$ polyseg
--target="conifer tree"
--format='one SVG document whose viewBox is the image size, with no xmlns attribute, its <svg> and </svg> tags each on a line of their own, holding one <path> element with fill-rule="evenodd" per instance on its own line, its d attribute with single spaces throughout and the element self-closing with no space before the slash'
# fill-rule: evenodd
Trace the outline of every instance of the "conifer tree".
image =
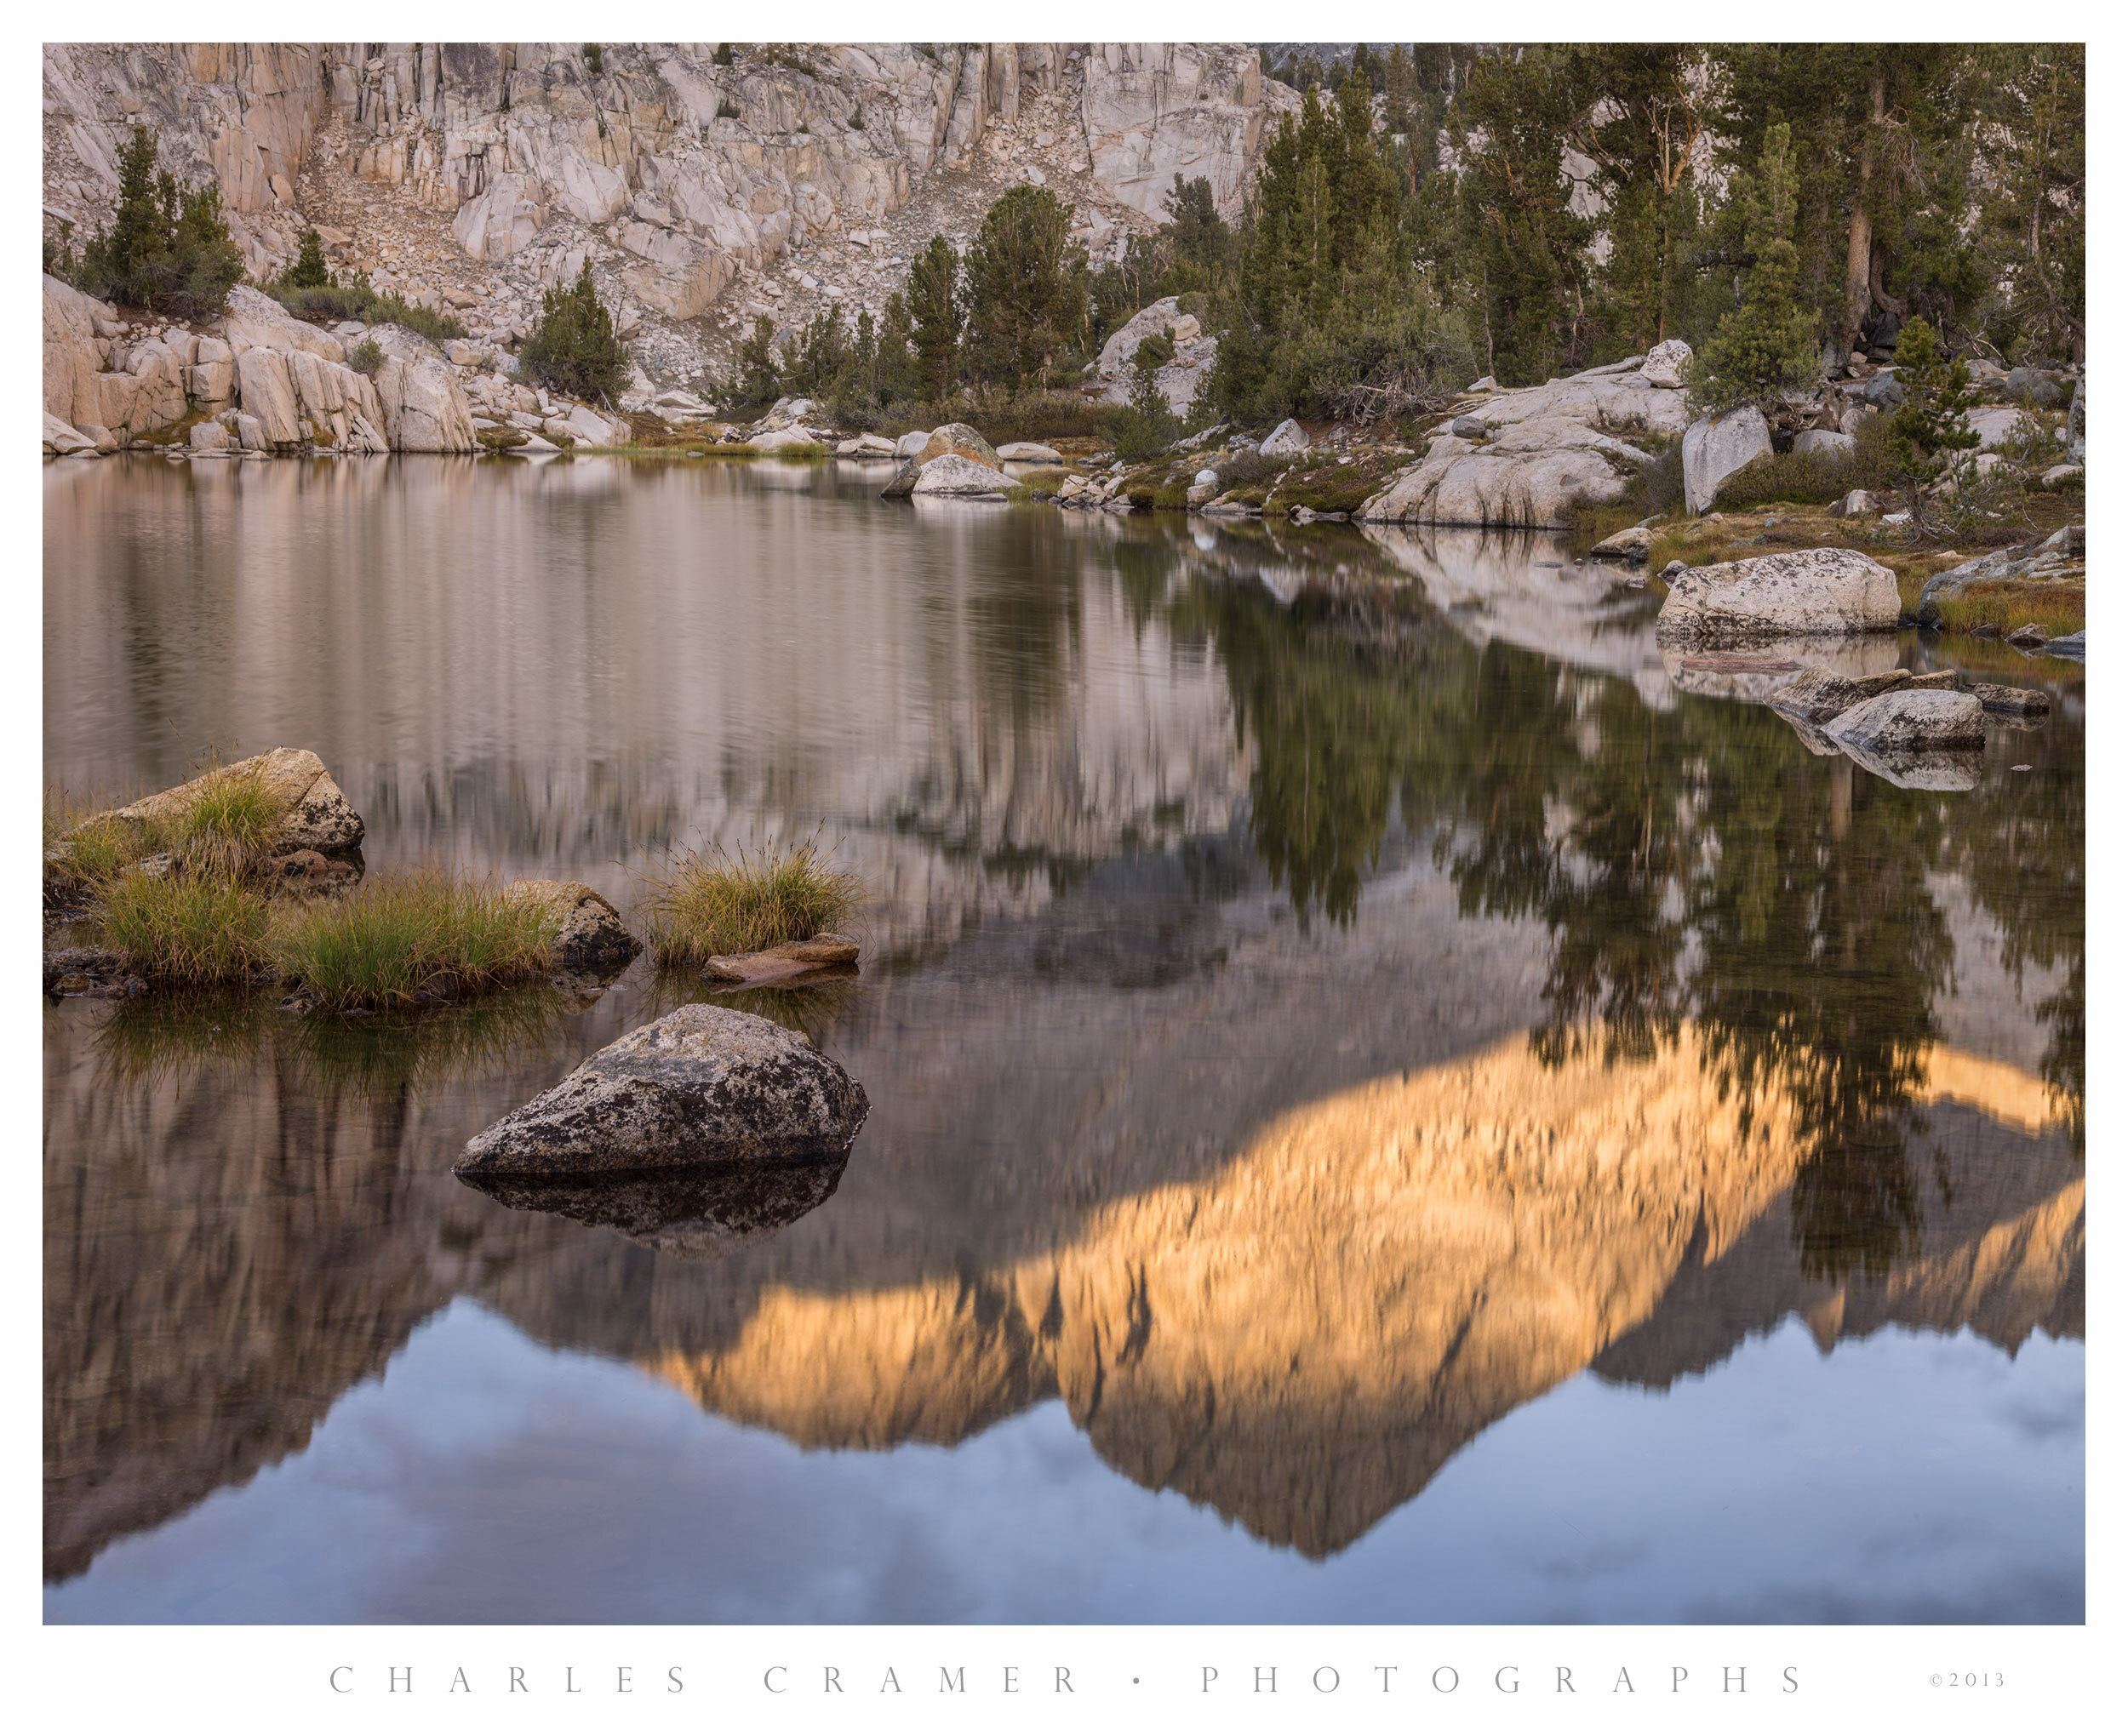
<svg viewBox="0 0 2128 1736">
<path fill-rule="evenodd" d="M 612 403 L 627 385 L 631 365 L 626 349 L 615 333 L 611 316 L 600 300 L 586 258 L 573 286 L 557 285 L 545 291 L 541 321 L 521 349 L 521 361 L 532 375 L 552 388 L 586 400 Z"/>
<path fill-rule="evenodd" d="M 965 269 L 968 324 L 977 366 L 991 379 L 1046 382 L 1056 357 L 1085 335 L 1087 316 L 1087 261 L 1084 248 L 1070 240 L 1072 210 L 1047 187 L 1015 186 L 992 204 L 970 249 Z"/>
<path fill-rule="evenodd" d="M 935 234 L 912 264 L 907 299 L 920 387 L 932 399 L 942 399 L 951 393 L 958 376 L 964 312 L 960 295 L 960 260 L 950 241 Z"/>
<path fill-rule="evenodd" d="M 1816 321 L 1811 306 L 1798 294 L 1798 260 L 1793 239 L 1797 181 L 1786 124 L 1768 127 L 1755 174 L 1733 190 L 1732 203 L 1742 215 L 1743 249 L 1748 260 L 1739 301 L 1701 347 L 1693 363 L 1692 394 L 1695 403 L 1709 410 L 1722 411 L 1741 403 L 1770 397 L 1785 386 L 1799 385 L 1815 375 Z"/>
<path fill-rule="evenodd" d="M 1909 320 L 1902 328 L 1894 358 L 1904 397 L 1892 416 L 1887 430 L 1886 460 L 1904 483 L 1917 523 L 1922 516 L 1922 492 L 1940 477 L 1956 454 L 1976 448 L 1980 437 L 1965 421 L 1965 412 L 1977 403 L 1964 358 L 1940 354 L 1934 331 L 1924 320 Z"/>
</svg>

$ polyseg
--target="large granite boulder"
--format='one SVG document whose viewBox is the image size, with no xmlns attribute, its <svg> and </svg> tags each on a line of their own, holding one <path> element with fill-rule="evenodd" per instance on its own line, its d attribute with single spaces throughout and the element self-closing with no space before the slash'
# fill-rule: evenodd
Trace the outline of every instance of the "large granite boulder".
<svg viewBox="0 0 2128 1736">
<path fill-rule="evenodd" d="M 1496 431 L 1514 423 L 1576 421 L 1599 431 L 1636 430 L 1671 434 L 1683 433 L 1689 420 L 1685 391 L 1661 385 L 1658 380 L 1670 377 L 1677 352 L 1660 345 L 1656 351 L 1532 387 L 1495 392 L 1466 412 Z M 1690 349 L 1679 344 L 1689 360 Z"/>
<path fill-rule="evenodd" d="M 473 1137 L 454 1168 L 460 1174 L 571 1175 L 661 1169 L 712 1162 L 785 1162 L 830 1157 L 849 1148 L 870 1107 L 862 1087 L 803 1036 L 762 1019 L 718 1006 L 686 1005 L 597 1052 L 555 1087 Z"/>
<path fill-rule="evenodd" d="M 1423 460 L 1398 473 L 1387 488 L 1364 502 L 1354 517 L 1364 522 L 1567 528 L 1579 504 L 1609 504 L 1622 498 L 1638 470 L 1652 461 L 1650 455 L 1577 420 L 1562 418 L 1508 424 L 1482 445 L 1451 434 L 1436 436 Z"/>
<path fill-rule="evenodd" d="M 1681 339 L 1670 339 L 1657 344 L 1648 353 L 1639 368 L 1640 374 L 1652 386 L 1665 389 L 1680 389 L 1685 385 L 1685 373 L 1695 354 L 1690 345 Z"/>
<path fill-rule="evenodd" d="M 1901 603 L 1895 574 L 1856 551 L 1816 547 L 1687 569 L 1673 577 L 1656 622 L 1659 643 L 1745 643 L 1771 637 L 1892 631 L 1897 625 Z"/>
<path fill-rule="evenodd" d="M 1979 436 L 1979 448 L 1984 452 L 1996 450 L 2016 440 L 2028 438 L 2034 432 L 2034 424 L 2022 409 L 2005 405 L 1974 408 L 1965 412 L 1964 420 L 1968 429 Z"/>
<path fill-rule="evenodd" d="M 920 463 L 911 491 L 914 498 L 947 498 L 966 500 L 1003 500 L 1015 483 L 1002 471 L 954 453 L 947 453 Z"/>
<path fill-rule="evenodd" d="M 1984 745 L 1983 705 L 1975 694 L 1939 688 L 1917 689 L 1908 687 L 1876 694 L 1845 710 L 1825 725 L 1826 733 L 1838 742 L 1867 746 L 1879 752 L 1962 750 Z"/>
<path fill-rule="evenodd" d="M 1766 420 L 1756 406 L 1745 405 L 1718 419 L 1702 418 L 1692 423 L 1685 431 L 1682 455 L 1687 510 L 1696 516 L 1708 511 L 1723 481 L 1756 459 L 1770 454 L 1773 449 Z"/>
</svg>

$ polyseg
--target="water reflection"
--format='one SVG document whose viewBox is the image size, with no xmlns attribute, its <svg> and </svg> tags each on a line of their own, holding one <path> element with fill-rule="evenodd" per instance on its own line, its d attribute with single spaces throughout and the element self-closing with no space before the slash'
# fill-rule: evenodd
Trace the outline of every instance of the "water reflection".
<svg viewBox="0 0 2128 1736">
<path fill-rule="evenodd" d="M 828 1162 L 772 1165 L 728 1164 L 667 1174 L 609 1176 L 583 1181 L 460 1175 L 458 1179 L 512 1209 L 549 1213 L 581 1223 L 608 1228 L 646 1248 L 682 1259 L 723 1256 L 779 1231 L 818 1207 L 832 1194 L 848 1161 L 845 1154 Z"/>
<path fill-rule="evenodd" d="M 873 1113 L 843 1169 L 697 1178 L 673 1193 L 482 1194 L 447 1173 L 463 1141 L 616 1036 L 711 987 L 638 963 L 615 984 L 512 997 L 403 1023 L 296 1018 L 257 1002 L 56 1006 L 46 1022 L 46 1573 L 54 1579 L 304 1445 L 324 1413 L 453 1296 L 474 1297 L 539 1340 L 633 1363 L 719 1413 L 819 1448 L 955 1442 L 1052 1396 L 1121 1476 L 1208 1504 L 1265 1541 L 1327 1559 L 1362 1537 L 1498 1419 L 1582 1369 L 1659 1390 L 1796 1315 L 1828 1346 L 1892 1322 L 2018 1343 L 2083 1332 L 2083 804 L 2081 701 L 2065 691 L 2046 729 L 1990 743 L 1972 793 L 1896 786 L 1736 695 L 1675 682 L 1652 647 L 1650 599 L 1515 545 L 995 511 L 916 523 L 799 468 L 759 486 L 729 471 L 225 465 L 282 481 L 71 484 L 48 565 L 48 748 L 58 774 L 157 764 L 142 710 L 94 708 L 132 681 L 181 723 L 318 742 L 364 810 L 379 858 L 455 846 L 610 889 L 671 840 L 819 826 L 879 892 L 860 979 L 715 996 L 805 1031 L 865 1082 Z M 300 607 L 253 544 L 327 523 Z M 363 666 L 360 697 L 294 679 L 337 652 Z M 231 684 L 213 625 L 269 677 Z M 492 648 L 447 680 L 431 642 Z M 1323 606 L 1330 583 L 1368 588 L 1363 606 Z"/>
</svg>

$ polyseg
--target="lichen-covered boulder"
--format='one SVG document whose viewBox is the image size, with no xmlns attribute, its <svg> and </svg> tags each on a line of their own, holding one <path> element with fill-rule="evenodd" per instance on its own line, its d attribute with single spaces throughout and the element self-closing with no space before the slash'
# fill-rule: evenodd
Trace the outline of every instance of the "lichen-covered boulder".
<svg viewBox="0 0 2128 1736">
<path fill-rule="evenodd" d="M 454 1168 L 462 1174 L 569 1175 L 660 1169 L 712 1162 L 791 1162 L 827 1157 L 849 1149 L 870 1107 L 863 1088 L 800 1033 L 732 1009 L 698 1003 L 685 1006 L 598 1050 L 552 1089 L 499 1121 L 469 1141 Z"/>
<path fill-rule="evenodd" d="M 308 849 L 329 853 L 352 848 L 363 837 L 364 823 L 317 754 L 306 749 L 279 747 L 211 772 L 118 809 L 110 817 L 121 819 L 152 819 L 185 811 L 212 780 L 256 778 L 266 796 L 284 817 L 270 845 L 273 854 Z"/>
<path fill-rule="evenodd" d="M 604 966 L 625 965 L 640 952 L 641 945 L 626 929 L 613 904 L 584 882 L 542 879 L 516 882 L 504 888 L 502 895 L 508 903 L 533 905 L 547 913 L 558 926 L 551 950 L 555 966 L 569 972 L 594 971 Z"/>
<path fill-rule="evenodd" d="M 1769 637 L 1892 631 L 1897 625 L 1901 605 L 1895 574 L 1856 550 L 1812 548 L 1687 569 L 1673 579 L 1656 623 L 1657 640 L 1663 643 L 1748 643 Z"/>
</svg>

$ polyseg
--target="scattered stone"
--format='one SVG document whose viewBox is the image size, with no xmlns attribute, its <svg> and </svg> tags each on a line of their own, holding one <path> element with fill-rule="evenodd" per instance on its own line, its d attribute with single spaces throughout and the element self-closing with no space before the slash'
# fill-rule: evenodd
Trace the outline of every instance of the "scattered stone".
<svg viewBox="0 0 2128 1736">
<path fill-rule="evenodd" d="M 1856 437 L 1847 433 L 1814 429 L 1804 431 L 1796 436 L 1793 449 L 1798 456 L 1821 455 L 1835 458 L 1851 456 L 1856 448 Z"/>
<path fill-rule="evenodd" d="M 1310 443 L 1307 436 L 1296 421 L 1290 418 L 1278 425 L 1261 443 L 1259 449 L 1262 456 L 1273 458 L 1296 456 L 1309 450 Z"/>
<path fill-rule="evenodd" d="M 1636 525 L 1616 533 L 1595 545 L 1590 552 L 1594 557 L 1644 562 L 1648 559 L 1654 539 L 1653 532 L 1645 527 Z"/>
<path fill-rule="evenodd" d="M 1976 682 L 1970 690 L 1988 712 L 2017 717 L 2038 717 L 2050 715 L 2052 705 L 2051 695 L 2042 690 L 2029 689 L 1990 683 Z"/>
<path fill-rule="evenodd" d="M 1032 442 L 1012 442 L 996 448 L 996 455 L 1001 460 L 1020 463 L 1042 465 L 1061 465 L 1065 461 L 1061 454 L 1051 447 Z"/>
<path fill-rule="evenodd" d="M 2085 660 L 2085 630 L 2079 630 L 2075 633 L 2048 641 L 2043 648 L 2047 654 L 2058 657 L 2070 658 L 2080 661 Z"/>
<path fill-rule="evenodd" d="M 1685 385 L 1685 373 L 1691 360 L 1694 353 L 1690 345 L 1679 339 L 1671 339 L 1657 344 L 1648 353 L 1639 369 L 1640 376 L 1652 386 L 1661 389 L 1679 389 Z"/>
<path fill-rule="evenodd" d="M 838 457 L 866 459 L 892 459 L 895 451 L 895 443 L 877 434 L 866 433 L 842 442 L 835 448 Z"/>
<path fill-rule="evenodd" d="M 1490 425 L 1481 417 L 1466 414 L 1456 417 L 1450 425 L 1450 431 L 1460 438 L 1469 440 L 1483 440 L 1490 435 Z"/>
<path fill-rule="evenodd" d="M 1738 642 L 1773 637 L 1889 631 L 1896 628 L 1900 610 L 1896 579 L 1891 572 L 1856 551 L 1835 548 L 1799 550 L 1689 569 L 1673 578 L 1657 620 L 1657 642 Z"/>
<path fill-rule="evenodd" d="M 870 1107 L 863 1088 L 800 1033 L 729 1008 L 697 1002 L 679 1008 L 598 1051 L 552 1088 L 471 1139 L 454 1168 L 459 1174 L 581 1174 L 666 1168 L 710 1162 L 775 1162 L 825 1158 L 849 1150 Z"/>
<path fill-rule="evenodd" d="M 2049 636 L 2045 630 L 2036 623 L 2028 622 L 2013 630 L 2005 636 L 2007 642 L 2023 648 L 2036 648 L 2045 643 Z"/>
<path fill-rule="evenodd" d="M 626 965 L 643 950 L 626 929 L 613 904 L 584 882 L 541 879 L 515 882 L 501 894 L 506 902 L 540 907 L 558 924 L 552 951 L 552 963 L 565 972 L 596 971 L 603 967 Z"/>
<path fill-rule="evenodd" d="M 704 964 L 701 974 L 708 979 L 724 982 L 757 982 L 775 980 L 837 967 L 854 967 L 859 957 L 859 943 L 847 937 L 827 933 L 800 942 L 789 942 L 752 954 L 713 957 Z"/>
</svg>

